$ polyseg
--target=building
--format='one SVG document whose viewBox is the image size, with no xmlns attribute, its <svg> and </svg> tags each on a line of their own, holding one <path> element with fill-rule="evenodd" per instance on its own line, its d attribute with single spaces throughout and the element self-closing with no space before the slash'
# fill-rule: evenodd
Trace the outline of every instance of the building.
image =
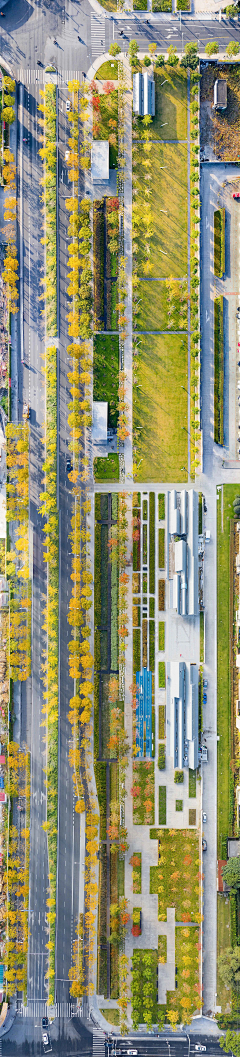
<svg viewBox="0 0 240 1057">
<path fill-rule="evenodd" d="M 227 853 L 228 859 L 234 858 L 240 856 L 240 839 L 238 838 L 228 838 L 227 845 Z"/>
<path fill-rule="evenodd" d="M 141 117 L 149 115 L 152 117 L 155 115 L 155 84 L 153 76 L 148 71 L 140 72 L 133 74 L 133 112 Z"/>
<path fill-rule="evenodd" d="M 109 142 L 106 140 L 93 140 L 91 151 L 91 170 L 93 183 L 97 183 L 109 180 Z"/>
<path fill-rule="evenodd" d="M 193 616 L 199 613 L 198 591 L 198 494 L 192 489 L 188 491 L 184 489 L 178 494 L 174 488 L 169 494 L 169 529 L 170 545 L 169 574 L 170 596 L 170 607 L 183 616 Z"/>
<path fill-rule="evenodd" d="M 94 444 L 107 444 L 108 434 L 108 402 L 94 401 L 93 404 L 92 437 Z"/>
<path fill-rule="evenodd" d="M 166 725 L 167 741 L 167 755 L 173 759 L 174 768 L 182 768 L 187 766 L 194 770 L 198 765 L 198 667 L 194 664 L 188 664 L 183 661 L 175 661 L 167 663 Z"/>
<path fill-rule="evenodd" d="M 217 79 L 214 84 L 214 101 L 213 108 L 220 110 L 225 110 L 227 107 L 227 81 L 224 79 Z"/>
</svg>

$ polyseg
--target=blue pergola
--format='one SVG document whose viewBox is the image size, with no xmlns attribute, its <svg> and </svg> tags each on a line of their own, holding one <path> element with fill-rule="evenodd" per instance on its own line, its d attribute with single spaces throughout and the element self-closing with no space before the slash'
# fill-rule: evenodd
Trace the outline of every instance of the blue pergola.
<svg viewBox="0 0 240 1057">
<path fill-rule="evenodd" d="M 138 758 L 152 758 L 152 673 L 146 667 L 140 672 L 136 672 L 136 717 L 137 723 L 136 738 L 137 754 Z"/>
</svg>

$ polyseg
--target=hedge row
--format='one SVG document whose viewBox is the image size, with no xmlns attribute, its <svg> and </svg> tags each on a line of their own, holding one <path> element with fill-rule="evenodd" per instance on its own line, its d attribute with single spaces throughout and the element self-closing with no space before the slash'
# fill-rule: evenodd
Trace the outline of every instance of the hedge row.
<svg viewBox="0 0 240 1057">
<path fill-rule="evenodd" d="M 159 709 L 159 739 L 164 739 L 165 735 L 165 706 L 160 704 Z"/>
<path fill-rule="evenodd" d="M 165 662 L 161 661 L 159 663 L 159 688 L 165 688 Z"/>
<path fill-rule="evenodd" d="M 155 493 L 150 491 L 149 496 L 149 592 L 154 595 L 155 592 Z"/>
<path fill-rule="evenodd" d="M 93 207 L 93 275 L 94 297 L 94 327 L 97 331 L 103 329 L 104 323 L 104 200 L 99 201 L 95 201 Z"/>
<path fill-rule="evenodd" d="M 159 825 L 166 825 L 166 786 L 159 786 Z"/>
<path fill-rule="evenodd" d="M 159 745 L 158 764 L 159 769 L 165 769 L 165 746 L 160 744 Z"/>
<path fill-rule="evenodd" d="M 158 495 L 158 516 L 159 520 L 164 520 L 165 518 L 165 495 L 166 494 L 162 493 Z"/>
<path fill-rule="evenodd" d="M 164 569 L 165 563 L 165 532 L 164 528 L 160 528 L 159 531 L 159 569 Z"/>
<path fill-rule="evenodd" d="M 155 621 L 150 619 L 149 624 L 149 667 L 152 672 L 154 672 L 155 666 Z"/>
<path fill-rule="evenodd" d="M 137 671 L 141 670 L 140 669 L 140 629 L 133 629 L 133 674 L 135 675 Z"/>
<path fill-rule="evenodd" d="M 222 278 L 225 272 L 225 208 L 220 208 L 214 212 L 214 272 L 215 276 Z"/>
<path fill-rule="evenodd" d="M 165 580 L 159 580 L 159 611 L 164 611 L 165 607 Z"/>
<path fill-rule="evenodd" d="M 224 344 L 223 321 L 223 297 L 215 298 L 214 305 L 214 441 L 222 446 L 224 442 L 223 407 L 224 373 Z"/>
</svg>

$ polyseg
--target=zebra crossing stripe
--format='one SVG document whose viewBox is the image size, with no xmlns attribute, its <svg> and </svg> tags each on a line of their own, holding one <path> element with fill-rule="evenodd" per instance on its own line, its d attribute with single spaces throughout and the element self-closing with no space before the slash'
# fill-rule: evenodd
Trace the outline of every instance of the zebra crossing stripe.
<svg viewBox="0 0 240 1057">
<path fill-rule="evenodd" d="M 99 1032 L 93 1031 L 93 1057 L 105 1057 L 105 1036 L 100 1030 Z"/>
<path fill-rule="evenodd" d="M 100 53 L 105 51 L 105 21 L 106 20 L 95 14 L 91 14 L 91 36 L 92 56 L 96 58 Z"/>
</svg>

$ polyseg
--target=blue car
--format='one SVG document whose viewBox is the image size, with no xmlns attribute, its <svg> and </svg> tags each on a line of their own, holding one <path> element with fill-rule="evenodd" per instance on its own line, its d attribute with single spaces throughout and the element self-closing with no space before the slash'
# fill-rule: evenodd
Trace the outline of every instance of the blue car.
<svg viewBox="0 0 240 1057">
<path fill-rule="evenodd" d="M 205 692 L 203 695 L 203 704 L 207 704 L 207 695 Z"/>
</svg>

